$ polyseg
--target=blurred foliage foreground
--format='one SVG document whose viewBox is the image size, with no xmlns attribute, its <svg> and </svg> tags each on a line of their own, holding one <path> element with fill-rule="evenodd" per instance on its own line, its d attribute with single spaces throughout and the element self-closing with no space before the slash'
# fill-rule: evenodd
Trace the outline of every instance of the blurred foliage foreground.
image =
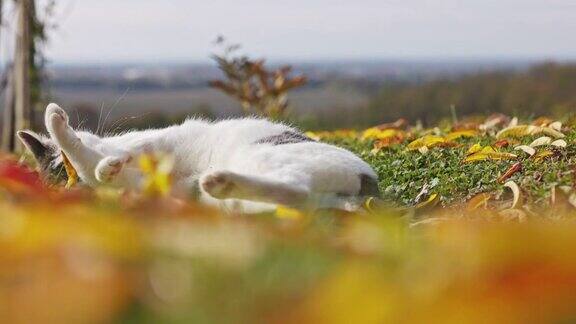
<svg viewBox="0 0 576 324">
<path fill-rule="evenodd" d="M 47 187 L 29 167 L 10 156 L 0 156 L 0 320 L 4 323 L 383 323 L 490 323 L 571 322 L 576 320 L 576 213 L 574 195 L 574 132 L 569 124 L 543 119 L 524 125 L 503 116 L 494 116 L 483 122 L 465 122 L 433 129 L 410 128 L 402 121 L 377 127 L 362 132 L 346 131 L 308 134 L 355 149 L 374 165 L 381 176 L 385 197 L 397 198 L 397 208 L 379 209 L 375 199 L 367 201 L 366 210 L 355 213 L 328 211 L 307 213 L 284 209 L 275 213 L 255 215 L 226 215 L 191 202 L 175 199 L 166 194 L 169 178 L 159 165 L 143 158 L 143 171 L 149 179 L 141 192 L 120 192 L 107 188 Z"/>
</svg>

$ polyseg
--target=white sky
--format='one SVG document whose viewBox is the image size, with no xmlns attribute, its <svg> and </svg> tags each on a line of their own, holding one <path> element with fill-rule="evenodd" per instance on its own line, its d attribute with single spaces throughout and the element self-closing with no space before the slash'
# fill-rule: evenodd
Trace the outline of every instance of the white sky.
<svg viewBox="0 0 576 324">
<path fill-rule="evenodd" d="M 380 58 L 484 57 L 576 58 L 576 1 L 572 0 L 288 0 L 57 0 L 60 28 L 53 33 L 48 56 L 54 62 L 112 62 L 190 60 L 205 60 L 214 49 L 212 42 L 218 34 L 222 34 L 232 41 L 242 43 L 247 52 L 273 59 Z"/>
</svg>

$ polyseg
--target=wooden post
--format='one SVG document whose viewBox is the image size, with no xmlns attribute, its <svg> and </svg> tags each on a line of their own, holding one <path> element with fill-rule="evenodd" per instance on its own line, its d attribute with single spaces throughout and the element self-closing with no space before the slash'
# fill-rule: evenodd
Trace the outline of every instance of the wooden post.
<svg viewBox="0 0 576 324">
<path fill-rule="evenodd" d="M 30 51 L 32 38 L 30 27 L 31 20 L 30 12 L 32 8 L 31 3 L 32 0 L 17 0 L 17 13 L 16 44 L 16 51 L 14 59 L 14 91 L 15 95 L 14 102 L 14 130 L 29 129 L 32 118 L 32 109 L 30 99 Z M 23 149 L 22 144 L 18 141 L 14 141 L 15 151 L 19 153 Z"/>
<path fill-rule="evenodd" d="M 14 96 L 13 69 L 11 65 L 6 65 L 4 73 L 5 73 L 3 82 L 4 97 L 3 125 L 2 132 L 2 136 L 1 149 L 6 152 L 10 152 L 14 151 L 15 147 L 15 133 L 16 131 L 14 127 L 15 126 L 14 113 Z"/>
<path fill-rule="evenodd" d="M 4 92 L 3 120 L 2 134 L 0 146 L 0 149 L 4 151 L 11 151 L 14 149 L 13 144 L 14 125 L 13 102 L 12 73 L 12 68 L 7 64 L 4 68 L 4 75 L 2 75 L 2 81 L 1 88 Z M 0 0 L 0 36 L 2 29 L 3 1 Z"/>
</svg>

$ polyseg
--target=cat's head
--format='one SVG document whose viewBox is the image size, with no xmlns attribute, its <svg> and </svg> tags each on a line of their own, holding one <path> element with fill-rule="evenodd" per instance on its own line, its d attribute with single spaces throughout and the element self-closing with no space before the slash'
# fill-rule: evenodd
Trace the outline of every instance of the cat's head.
<svg viewBox="0 0 576 324">
<path fill-rule="evenodd" d="M 47 137 L 28 130 L 22 130 L 17 133 L 18 137 L 37 162 L 41 175 L 48 183 L 55 184 L 66 182 L 68 177 L 65 170 L 60 148 L 56 144 L 53 140 Z"/>
</svg>

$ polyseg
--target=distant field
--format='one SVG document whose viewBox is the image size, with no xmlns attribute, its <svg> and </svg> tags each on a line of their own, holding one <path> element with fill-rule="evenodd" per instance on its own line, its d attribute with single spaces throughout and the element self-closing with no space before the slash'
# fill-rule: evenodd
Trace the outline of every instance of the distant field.
<svg viewBox="0 0 576 324">
<path fill-rule="evenodd" d="M 200 110 L 209 110 L 215 117 L 226 117 L 242 114 L 238 103 L 216 90 L 207 88 L 201 88 L 170 90 L 135 90 L 119 91 L 104 88 L 82 89 L 57 88 L 51 90 L 52 99 L 71 111 L 80 106 L 88 107 L 97 114 L 102 106 L 105 116 L 110 109 L 114 107 L 109 116 L 108 121 L 113 121 L 126 116 L 136 117 L 152 113 L 161 113 L 170 116 L 193 115 Z M 296 115 L 307 115 L 328 114 L 335 109 L 351 111 L 357 107 L 366 105 L 369 99 L 366 95 L 351 88 L 337 87 L 329 85 L 317 88 L 312 88 L 294 91 L 290 97 L 294 111 Z"/>
</svg>

